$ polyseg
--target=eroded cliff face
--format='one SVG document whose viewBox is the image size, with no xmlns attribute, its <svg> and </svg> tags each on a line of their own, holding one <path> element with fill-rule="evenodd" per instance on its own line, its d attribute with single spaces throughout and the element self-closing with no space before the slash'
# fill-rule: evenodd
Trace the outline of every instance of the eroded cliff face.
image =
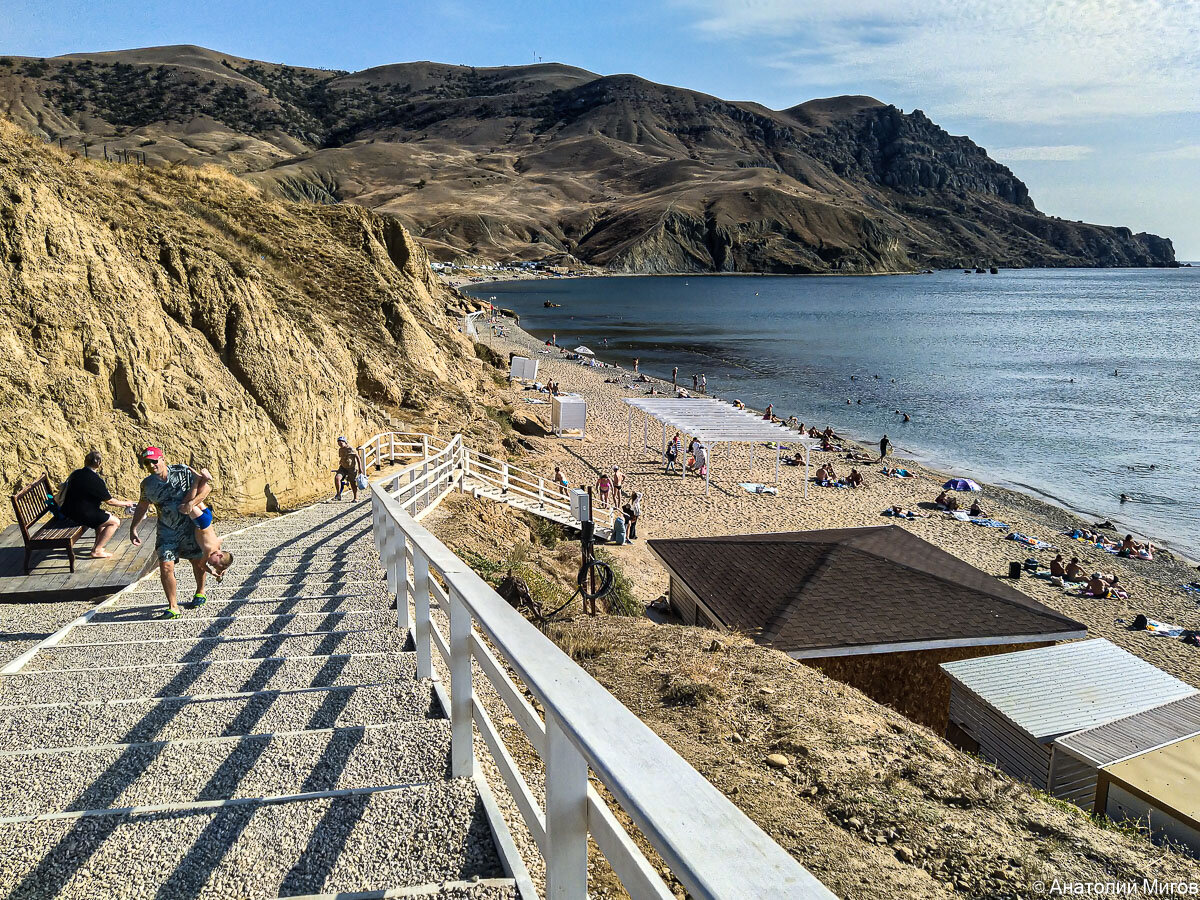
<svg viewBox="0 0 1200 900">
<path fill-rule="evenodd" d="M 328 490 L 335 438 L 343 433 L 356 443 L 387 426 L 405 423 L 447 428 L 462 426 L 482 394 L 480 366 L 466 340 L 455 331 L 456 299 L 433 280 L 424 255 L 401 226 L 358 207 L 318 207 L 280 203 L 222 170 L 178 168 L 168 171 L 78 160 L 52 150 L 0 119 L 0 486 L 9 493 L 47 469 L 57 479 L 79 466 L 88 447 L 101 448 L 113 493 L 137 496 L 136 452 L 148 444 L 161 445 L 170 459 L 209 467 L 219 479 L 213 502 L 218 510 L 254 512 L 310 498 Z"/>
</svg>

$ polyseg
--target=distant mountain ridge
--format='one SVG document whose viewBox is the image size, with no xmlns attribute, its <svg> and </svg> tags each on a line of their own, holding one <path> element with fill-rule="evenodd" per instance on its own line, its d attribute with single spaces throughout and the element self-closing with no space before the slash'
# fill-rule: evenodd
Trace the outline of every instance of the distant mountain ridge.
<svg viewBox="0 0 1200 900">
<path fill-rule="evenodd" d="M 1024 183 L 968 138 L 949 135 L 919 110 L 908 113 L 866 96 L 819 99 L 778 111 L 622 75 L 605 76 L 560 64 L 475 69 L 428 62 L 401 63 L 350 73 L 246 60 L 191 45 L 75 55 L 44 60 L 0 57 L 0 111 L 34 134 L 80 149 L 85 141 L 140 151 L 152 162 L 214 162 L 284 197 L 322 203 L 352 202 L 397 216 L 439 259 L 571 259 L 631 272 L 881 272 L 957 266 L 1174 266 L 1171 241 L 1124 228 L 1064 221 L 1038 212 Z"/>
</svg>

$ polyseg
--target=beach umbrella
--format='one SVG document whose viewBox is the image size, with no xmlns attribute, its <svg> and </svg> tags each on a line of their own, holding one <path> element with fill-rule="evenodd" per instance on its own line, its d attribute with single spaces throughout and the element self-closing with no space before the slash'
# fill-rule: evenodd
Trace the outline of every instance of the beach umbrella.
<svg viewBox="0 0 1200 900">
<path fill-rule="evenodd" d="M 965 491 L 982 491 L 981 487 L 972 480 L 959 478 L 953 478 L 945 482 L 943 486 L 944 490 Z"/>
<path fill-rule="evenodd" d="M 591 356 L 595 356 L 594 352 L 585 346 L 581 345 L 576 347 L 573 352 L 582 355 Z"/>
</svg>

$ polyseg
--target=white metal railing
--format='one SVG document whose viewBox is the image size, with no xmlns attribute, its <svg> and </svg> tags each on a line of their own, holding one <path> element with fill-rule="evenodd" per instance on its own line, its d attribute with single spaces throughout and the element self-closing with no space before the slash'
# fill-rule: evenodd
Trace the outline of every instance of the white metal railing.
<svg viewBox="0 0 1200 900">
<path fill-rule="evenodd" d="M 694 898 L 832 898 L 832 894 L 659 738 L 509 604 L 414 518 L 426 498 L 444 496 L 447 481 L 463 478 L 463 467 L 454 468 L 456 460 L 473 459 L 457 436 L 425 459 L 371 486 L 374 536 L 390 589 L 397 598 L 397 626 L 413 633 L 418 678 L 434 678 L 434 647 L 448 669 L 452 736 L 451 767 L 453 777 L 476 777 L 473 732 L 477 728 L 546 864 L 546 894 L 554 900 L 586 900 L 589 834 L 632 898 L 668 900 L 674 896 L 589 781 L 589 770 L 606 787 Z M 475 667 L 496 691 L 545 765 L 545 807 L 541 807 L 508 751 L 475 690 Z M 507 663 L 545 710 L 544 722 L 504 670 Z M 430 616 L 433 605 L 448 614 L 449 634 L 444 634 Z"/>
<path fill-rule="evenodd" d="M 461 323 L 461 331 L 473 339 L 478 337 L 476 325 L 476 320 L 484 315 L 484 311 L 477 311 L 464 316 Z"/>
<path fill-rule="evenodd" d="M 504 460 L 468 448 L 464 446 L 464 476 L 490 487 L 500 490 L 502 494 L 536 503 L 542 509 L 571 517 L 570 504 L 564 489 L 559 485 L 526 469 L 514 466 Z"/>
</svg>

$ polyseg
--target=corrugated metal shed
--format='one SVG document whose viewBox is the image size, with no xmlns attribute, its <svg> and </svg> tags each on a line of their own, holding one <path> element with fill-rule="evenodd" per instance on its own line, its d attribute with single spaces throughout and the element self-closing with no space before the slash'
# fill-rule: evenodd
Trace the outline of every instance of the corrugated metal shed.
<svg viewBox="0 0 1200 900">
<path fill-rule="evenodd" d="M 1200 735 L 1200 692 L 1185 698 L 1151 708 L 1097 727 L 1062 736 L 1055 741 L 1056 746 L 1098 769 L 1120 761 L 1175 742 Z"/>
<path fill-rule="evenodd" d="M 1062 735 L 1092 727 L 1197 693 L 1196 689 L 1102 638 L 1013 653 L 984 657 L 943 664 L 942 668 L 955 682 L 1040 743 L 1047 743 Z"/>
</svg>

